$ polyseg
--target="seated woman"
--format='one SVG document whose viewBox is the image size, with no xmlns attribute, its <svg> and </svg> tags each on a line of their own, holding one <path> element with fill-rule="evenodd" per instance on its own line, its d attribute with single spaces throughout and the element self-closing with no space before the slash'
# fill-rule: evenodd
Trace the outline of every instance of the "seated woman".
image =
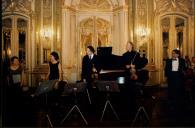
<svg viewBox="0 0 195 128">
<path fill-rule="evenodd" d="M 22 104 L 23 95 L 24 93 L 22 92 L 27 90 L 23 90 L 23 86 L 24 88 L 26 84 L 25 83 L 24 74 L 24 70 L 20 63 L 19 62 L 19 58 L 17 56 L 13 56 L 12 58 L 11 56 L 11 63 L 9 69 L 8 67 L 8 72 L 7 79 L 8 85 L 6 93 L 7 93 L 8 97 L 7 97 L 8 99 L 11 98 L 10 101 L 18 101 L 18 106 L 21 102 Z"/>
<path fill-rule="evenodd" d="M 19 58 L 15 56 L 14 55 L 11 59 L 11 64 L 8 70 L 9 74 L 8 72 L 8 85 L 14 88 L 20 89 L 21 88 L 25 85 L 24 76 L 24 70 L 22 66 L 21 66 L 19 62 Z"/>
</svg>

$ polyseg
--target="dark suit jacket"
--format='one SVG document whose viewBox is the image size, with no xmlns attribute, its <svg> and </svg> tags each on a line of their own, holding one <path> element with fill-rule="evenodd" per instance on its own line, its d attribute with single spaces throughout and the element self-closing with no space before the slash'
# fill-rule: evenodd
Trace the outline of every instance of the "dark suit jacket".
<svg viewBox="0 0 195 128">
<path fill-rule="evenodd" d="M 126 82 L 130 82 L 131 81 L 130 77 L 131 75 L 130 70 L 126 68 L 126 65 L 130 65 L 131 63 L 134 64 L 137 71 L 136 73 L 138 76 L 138 80 L 136 81 L 143 83 L 144 85 L 147 81 L 149 77 L 148 75 L 148 71 L 146 70 L 140 70 L 143 68 L 147 65 L 148 61 L 147 58 L 141 58 L 139 53 L 136 53 L 136 51 L 132 51 L 130 52 L 128 51 L 124 53 L 122 57 L 123 57 L 123 65 L 125 70 Z"/>
<path fill-rule="evenodd" d="M 168 79 L 172 74 L 171 75 L 172 70 L 172 59 L 167 59 L 165 67 L 165 75 Z M 185 60 L 181 58 L 179 58 L 179 66 L 178 73 L 179 73 L 181 77 L 183 77 L 186 69 L 185 62 Z"/>
<path fill-rule="evenodd" d="M 124 53 L 123 56 L 123 62 L 124 68 L 126 65 L 130 65 L 133 60 L 133 64 L 134 64 L 136 69 L 140 69 L 144 67 L 145 67 L 148 62 L 146 58 L 145 59 L 141 58 L 139 53 L 135 53 L 137 52 L 135 51 L 128 52 L 128 51 Z"/>
<path fill-rule="evenodd" d="M 93 66 L 96 68 L 97 72 L 98 73 L 99 73 L 101 69 L 100 62 L 98 56 L 94 54 L 93 58 L 94 59 L 90 60 L 88 55 L 86 55 L 83 57 L 82 64 L 82 72 L 81 77 L 82 75 L 82 80 L 85 79 L 88 81 L 91 80 L 91 76 L 93 72 L 92 71 Z"/>
</svg>

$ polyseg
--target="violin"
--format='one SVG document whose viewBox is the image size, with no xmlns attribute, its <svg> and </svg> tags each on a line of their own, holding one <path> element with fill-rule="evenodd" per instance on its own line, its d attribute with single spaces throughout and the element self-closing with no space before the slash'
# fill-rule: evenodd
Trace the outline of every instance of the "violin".
<svg viewBox="0 0 195 128">
<path fill-rule="evenodd" d="M 137 77 L 135 66 L 132 66 L 131 64 L 130 72 L 131 74 L 130 79 L 133 80 L 137 80 L 138 79 L 138 75 Z"/>
<path fill-rule="evenodd" d="M 93 80 L 98 79 L 98 73 L 96 69 L 94 64 L 93 63 L 92 72 L 92 79 L 95 79 Z"/>
<path fill-rule="evenodd" d="M 136 52 L 136 53 L 131 61 L 130 70 L 131 75 L 130 78 L 132 80 L 137 80 L 138 79 L 138 75 L 136 73 L 135 65 L 133 65 L 133 63 L 135 59 L 135 57 L 136 57 L 138 52 Z"/>
</svg>

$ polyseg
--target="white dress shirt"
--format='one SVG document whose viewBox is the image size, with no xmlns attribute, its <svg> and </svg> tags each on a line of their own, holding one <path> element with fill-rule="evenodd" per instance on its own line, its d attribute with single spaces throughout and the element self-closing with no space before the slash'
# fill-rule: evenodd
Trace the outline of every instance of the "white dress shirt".
<svg viewBox="0 0 195 128">
<path fill-rule="evenodd" d="M 176 60 L 172 60 L 172 71 L 178 71 L 179 67 L 179 59 L 177 57 Z"/>
<path fill-rule="evenodd" d="M 91 59 L 92 61 L 94 54 L 91 54 L 89 57 L 90 61 Z"/>
</svg>

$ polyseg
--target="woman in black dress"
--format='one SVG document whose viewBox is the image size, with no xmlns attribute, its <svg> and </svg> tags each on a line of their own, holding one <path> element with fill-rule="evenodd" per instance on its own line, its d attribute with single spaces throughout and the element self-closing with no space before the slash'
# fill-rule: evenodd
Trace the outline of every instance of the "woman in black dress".
<svg viewBox="0 0 195 128">
<path fill-rule="evenodd" d="M 48 80 L 54 80 L 58 79 L 60 82 L 62 79 L 62 69 L 61 65 L 59 61 L 59 57 L 57 53 L 55 52 L 53 52 L 52 51 L 50 60 L 49 65 L 49 71 L 47 77 Z"/>
<path fill-rule="evenodd" d="M 56 83 L 53 88 L 55 89 L 49 93 L 48 96 L 50 100 L 51 103 L 57 104 L 58 101 L 60 97 L 62 90 L 63 92 L 64 83 L 63 85 L 59 84 L 63 82 L 62 79 L 62 69 L 61 65 L 59 61 L 59 57 L 57 53 L 58 52 L 53 51 L 50 55 L 51 55 L 49 65 L 49 71 L 47 77 L 48 80 L 56 80 L 60 81 Z"/>
</svg>

